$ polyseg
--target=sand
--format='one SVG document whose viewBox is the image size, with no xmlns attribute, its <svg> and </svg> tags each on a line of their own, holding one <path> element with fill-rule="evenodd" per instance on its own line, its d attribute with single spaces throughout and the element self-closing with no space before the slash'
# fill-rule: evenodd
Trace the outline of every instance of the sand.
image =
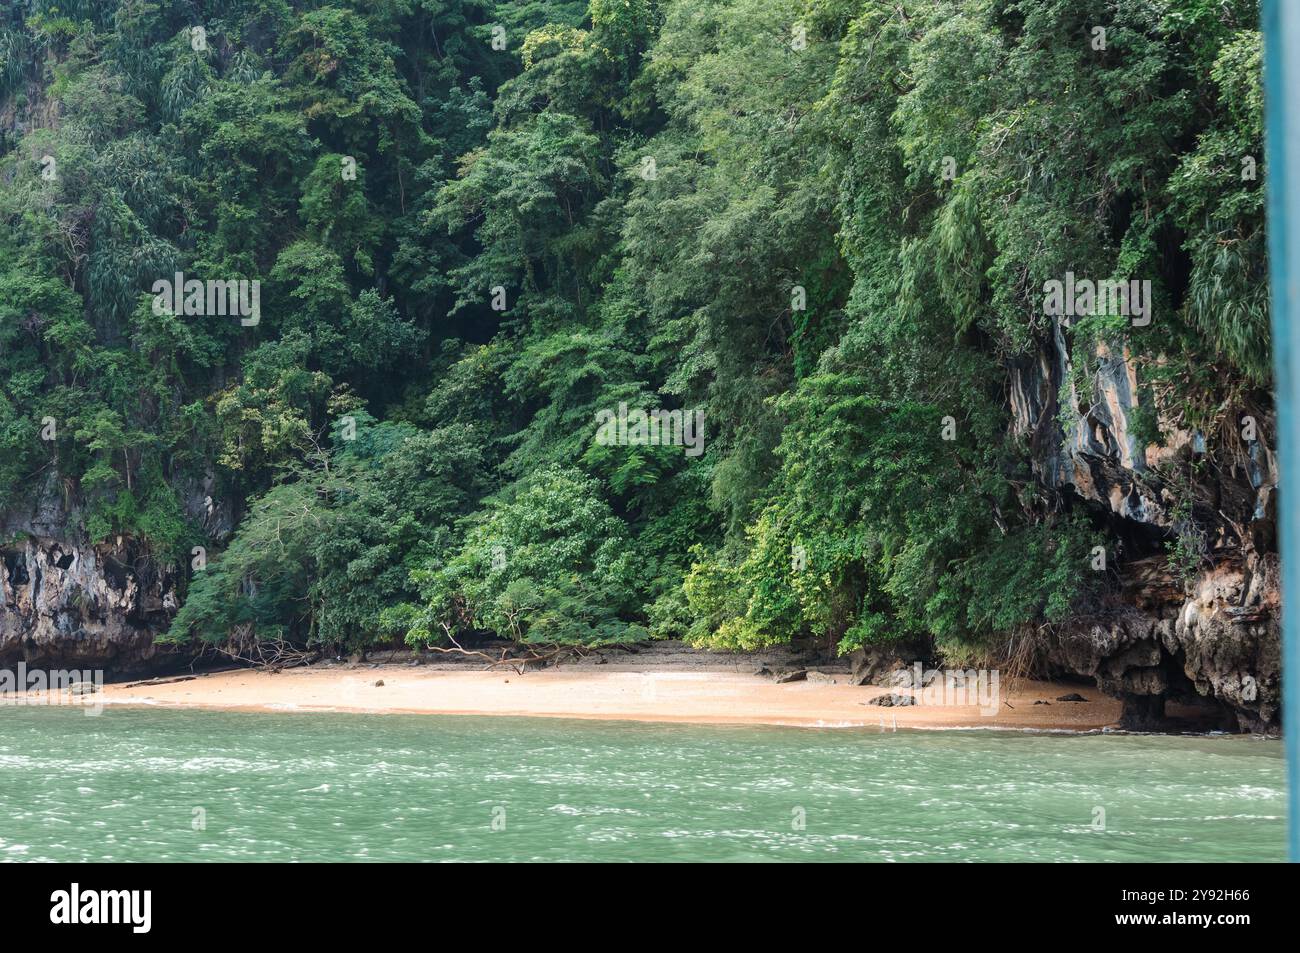
<svg viewBox="0 0 1300 953">
<path fill-rule="evenodd" d="M 1024 680 L 1001 684 L 1002 701 L 993 714 L 974 704 L 928 704 L 885 708 L 864 704 L 875 696 L 891 694 L 887 688 L 851 685 L 843 675 L 814 676 L 817 680 L 779 684 L 767 677 L 734 671 L 620 670 L 617 666 L 542 670 L 521 675 L 511 671 L 451 671 L 401 665 L 329 665 L 270 672 L 249 669 L 204 674 L 190 680 L 140 685 L 107 685 L 96 699 L 108 706 L 133 705 L 260 711 L 323 711 L 389 713 L 503 715 L 714 724 L 759 724 L 816 727 L 981 728 L 1093 730 L 1117 724 L 1121 704 L 1088 687 Z M 1060 702 L 1057 697 L 1073 692 L 1085 696 L 1086 702 Z"/>
</svg>

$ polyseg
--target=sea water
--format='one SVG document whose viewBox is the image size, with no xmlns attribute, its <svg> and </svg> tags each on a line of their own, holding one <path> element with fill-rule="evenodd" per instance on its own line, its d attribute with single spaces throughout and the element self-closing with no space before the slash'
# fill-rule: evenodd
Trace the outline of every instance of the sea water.
<svg viewBox="0 0 1300 953">
<path fill-rule="evenodd" d="M 988 861 L 1239 861 L 1284 859 L 1284 782 L 1281 744 L 1256 738 L 1045 734 L 1017 732 L 717 727 L 539 718 L 240 712 L 112 708 L 95 718 L 73 709 L 0 707 L 0 860 L 21 861 Z"/>
</svg>

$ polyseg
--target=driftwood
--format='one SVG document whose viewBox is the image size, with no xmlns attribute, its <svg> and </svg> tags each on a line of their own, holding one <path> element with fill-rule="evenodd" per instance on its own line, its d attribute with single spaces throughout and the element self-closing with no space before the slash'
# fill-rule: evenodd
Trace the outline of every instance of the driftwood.
<svg viewBox="0 0 1300 953">
<path fill-rule="evenodd" d="M 449 633 L 447 637 L 453 647 L 425 646 L 428 651 L 444 654 L 456 654 L 484 659 L 485 663 L 484 670 L 490 670 L 500 666 L 510 667 L 519 675 L 523 675 L 528 665 L 543 665 L 553 660 L 558 664 L 560 658 L 575 655 L 583 658 L 589 651 L 579 646 L 553 646 L 550 651 L 540 652 L 530 647 L 527 655 L 517 656 L 508 656 L 509 648 L 502 648 L 497 658 L 483 651 L 463 648 Z"/>
<path fill-rule="evenodd" d="M 529 666 L 541 666 L 551 663 L 558 664 L 569 657 L 584 658 L 593 653 L 593 649 L 577 645 L 550 645 L 541 649 L 531 646 L 506 646 L 496 655 L 480 650 L 464 648 L 450 633 L 444 633 L 452 647 L 425 645 L 424 649 L 430 652 L 480 658 L 484 661 L 483 671 L 503 667 L 512 668 L 516 674 L 523 675 Z M 297 648 L 285 640 L 233 639 L 226 645 L 206 646 L 191 663 L 191 668 L 209 650 L 234 662 L 275 673 L 285 668 L 309 665 L 319 660 L 321 652 Z M 191 675 L 167 680 L 154 679 L 132 685 L 164 684 L 170 681 L 184 681 L 196 677 Z M 603 646 L 637 652 L 636 644 Z M 527 653 L 511 655 L 512 648 Z M 393 649 L 389 655 L 390 662 L 398 649 Z"/>
<path fill-rule="evenodd" d="M 250 665 L 254 667 L 276 671 L 286 667 L 294 667 L 311 664 L 319 659 L 320 652 L 300 649 L 281 639 L 271 640 L 253 640 L 237 643 L 232 642 L 229 646 L 214 646 L 217 652 L 232 660 Z"/>
<path fill-rule="evenodd" d="M 188 681 L 194 680 L 199 676 L 193 675 L 170 677 L 159 677 L 128 683 L 123 687 L 128 689 L 131 688 L 147 686 L 156 686 Z"/>
</svg>

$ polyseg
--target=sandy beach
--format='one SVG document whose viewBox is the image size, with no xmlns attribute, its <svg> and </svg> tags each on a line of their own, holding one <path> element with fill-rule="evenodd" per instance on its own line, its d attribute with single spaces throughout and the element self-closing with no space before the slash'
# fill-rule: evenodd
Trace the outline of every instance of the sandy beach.
<svg viewBox="0 0 1300 953">
<path fill-rule="evenodd" d="M 891 690 L 881 687 L 851 685 L 843 675 L 813 673 L 811 680 L 778 683 L 765 676 L 728 670 L 621 670 L 617 667 L 554 669 L 533 672 L 442 670 L 402 665 L 328 666 L 289 669 L 277 673 L 248 669 L 201 674 L 187 679 L 138 684 L 108 684 L 96 699 L 107 706 L 129 705 L 269 711 L 506 715 L 717 724 L 763 724 L 812 727 L 987 728 L 1093 730 L 1117 724 L 1121 704 L 1088 687 L 1061 683 L 1020 680 L 1002 687 L 996 714 L 974 705 L 926 704 L 882 708 L 867 703 Z M 1061 696 L 1078 693 L 1086 702 L 1058 701 Z"/>
</svg>

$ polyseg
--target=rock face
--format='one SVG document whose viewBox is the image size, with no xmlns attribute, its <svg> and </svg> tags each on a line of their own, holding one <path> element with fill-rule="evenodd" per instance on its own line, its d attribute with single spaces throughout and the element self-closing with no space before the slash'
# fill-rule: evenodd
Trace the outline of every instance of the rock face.
<svg viewBox="0 0 1300 953">
<path fill-rule="evenodd" d="M 1166 699 L 1216 704 L 1242 730 L 1275 732 L 1279 723 L 1280 596 L 1275 541 L 1277 462 L 1269 441 L 1275 424 L 1269 411 L 1226 409 L 1211 457 L 1204 435 L 1174 427 L 1139 389 L 1139 370 L 1130 356 L 1101 345 L 1093 355 L 1090 394 L 1079 394 L 1066 335 L 1058 319 L 1036 358 L 1010 367 L 1013 432 L 1028 440 L 1037 480 L 1060 498 L 1083 504 L 1116 541 L 1107 553 L 1108 569 L 1119 577 L 1118 593 L 1094 618 L 1064 626 L 1048 635 L 1042 659 L 1050 673 L 1091 676 L 1103 692 L 1124 699 L 1126 726 L 1155 729 L 1162 724 Z M 1194 557 L 1188 581 L 1175 578 L 1164 548 L 1176 540 Z M 1164 443 L 1145 446 L 1136 431 L 1142 416 L 1157 421 Z M 1172 473 L 1187 475 L 1181 494 L 1166 482 Z"/>
<path fill-rule="evenodd" d="M 78 509 L 65 503 L 60 480 L 52 473 L 35 491 L 26 510 L 0 514 L 0 668 L 25 660 L 29 666 L 56 668 L 103 668 L 110 676 L 149 673 L 164 669 L 187 658 L 154 644 L 155 636 L 165 631 L 178 607 L 175 572 L 164 569 L 135 541 L 122 537 L 98 546 L 85 543 Z M 188 517 L 215 534 L 227 534 L 233 521 L 229 507 L 212 504 L 209 486 L 193 486 L 181 495 Z"/>
<path fill-rule="evenodd" d="M 1094 677 L 1101 691 L 1125 700 L 1124 725 L 1137 729 L 1160 728 L 1166 701 L 1218 703 L 1233 718 L 1228 726 L 1247 731 L 1271 731 L 1277 728 L 1280 711 L 1280 640 L 1276 559 L 1258 562 L 1254 572 L 1224 563 L 1199 577 L 1191 593 L 1181 603 L 1167 602 L 1163 607 L 1131 608 L 1114 619 L 1067 627 L 1049 636 L 1046 660 L 1053 671 Z"/>
<path fill-rule="evenodd" d="M 101 668 L 112 674 L 136 674 L 160 669 L 168 659 L 153 642 L 157 633 L 164 630 L 177 606 L 172 580 L 159 573 L 148 559 L 134 558 L 130 548 L 75 546 L 45 537 L 29 537 L 0 549 L 0 666 L 10 666 L 21 660 L 36 668 Z"/>
</svg>

